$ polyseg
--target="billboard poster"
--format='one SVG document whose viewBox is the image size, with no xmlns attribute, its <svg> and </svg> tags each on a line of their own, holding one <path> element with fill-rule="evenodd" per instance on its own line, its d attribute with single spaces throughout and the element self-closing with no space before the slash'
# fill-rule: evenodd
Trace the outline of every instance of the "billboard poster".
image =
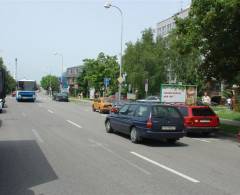
<svg viewBox="0 0 240 195">
<path fill-rule="evenodd" d="M 197 103 L 197 87 L 195 86 L 186 86 L 186 93 L 185 104 L 188 105 L 193 105 Z"/>
<path fill-rule="evenodd" d="M 90 100 L 93 100 L 95 97 L 95 88 L 90 88 L 89 93 L 90 95 L 89 96 Z"/>
<path fill-rule="evenodd" d="M 166 103 L 183 103 L 189 105 L 193 105 L 196 103 L 197 99 L 197 87 L 194 85 L 182 85 L 162 84 L 160 94 L 161 102 Z"/>
</svg>

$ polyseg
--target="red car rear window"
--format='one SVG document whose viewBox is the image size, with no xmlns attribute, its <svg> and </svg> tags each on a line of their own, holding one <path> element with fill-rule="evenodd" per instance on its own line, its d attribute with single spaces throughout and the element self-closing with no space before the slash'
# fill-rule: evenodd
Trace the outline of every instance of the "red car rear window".
<svg viewBox="0 0 240 195">
<path fill-rule="evenodd" d="M 212 116 L 216 114 L 209 108 L 192 108 L 192 112 L 193 116 Z"/>
</svg>

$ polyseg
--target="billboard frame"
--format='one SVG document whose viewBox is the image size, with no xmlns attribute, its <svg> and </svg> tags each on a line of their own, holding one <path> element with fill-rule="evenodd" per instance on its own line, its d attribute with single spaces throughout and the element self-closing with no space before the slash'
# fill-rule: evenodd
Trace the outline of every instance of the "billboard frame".
<svg viewBox="0 0 240 195">
<path fill-rule="evenodd" d="M 174 88 L 174 87 L 176 88 L 180 88 L 184 89 L 183 88 L 187 89 L 189 87 L 194 87 L 196 90 L 195 96 L 195 100 L 197 101 L 197 95 L 198 91 L 197 89 L 197 85 L 191 85 L 177 84 L 161 84 L 160 89 L 160 100 L 163 104 L 164 103 L 162 98 L 162 94 L 163 88 L 164 86 L 168 87 L 167 86 Z M 173 103 L 183 103 L 183 102 L 170 102 Z M 186 104 L 186 101 L 184 102 Z M 194 103 L 196 104 L 196 102 Z"/>
</svg>

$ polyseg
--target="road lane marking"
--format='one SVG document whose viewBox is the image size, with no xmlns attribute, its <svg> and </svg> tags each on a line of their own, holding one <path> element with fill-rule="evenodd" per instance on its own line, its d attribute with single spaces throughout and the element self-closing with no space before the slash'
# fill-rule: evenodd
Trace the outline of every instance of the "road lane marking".
<svg viewBox="0 0 240 195">
<path fill-rule="evenodd" d="M 44 141 L 43 140 L 37 131 L 38 130 L 32 129 L 33 134 L 34 134 L 38 141 L 38 142 L 43 143 Z"/>
<path fill-rule="evenodd" d="M 211 143 L 212 142 L 205 139 L 193 138 L 192 139 L 200 141 L 207 143 Z"/>
<path fill-rule="evenodd" d="M 129 152 L 132 154 L 140 158 L 153 164 L 161 168 L 166 170 L 179 176 L 190 181 L 194 183 L 198 183 L 201 182 L 197 180 L 184 174 L 177 171 L 164 165 L 150 159 L 135 152 Z"/>
<path fill-rule="evenodd" d="M 54 113 L 52 110 L 48 109 L 48 112 L 52 114 Z"/>
<path fill-rule="evenodd" d="M 131 162 L 127 159 L 119 155 L 113 151 L 109 148 L 105 146 L 103 146 L 105 145 L 92 139 L 88 139 L 88 141 L 94 144 L 99 147 L 100 147 L 106 151 L 110 153 L 119 159 L 125 162 L 135 168 L 139 170 L 145 174 L 147 175 L 151 175 L 151 173 L 143 168 L 142 168 L 139 166 Z"/>
<path fill-rule="evenodd" d="M 81 128 L 83 127 L 70 120 L 66 120 L 67 122 L 79 128 Z"/>
</svg>

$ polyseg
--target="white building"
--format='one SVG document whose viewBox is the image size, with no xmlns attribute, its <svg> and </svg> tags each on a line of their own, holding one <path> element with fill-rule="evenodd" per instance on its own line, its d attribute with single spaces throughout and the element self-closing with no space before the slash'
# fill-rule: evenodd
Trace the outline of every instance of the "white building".
<svg viewBox="0 0 240 195">
<path fill-rule="evenodd" d="M 158 23 L 157 24 L 156 30 L 157 36 L 157 37 L 159 36 L 164 37 L 168 36 L 169 32 L 173 29 L 174 29 L 176 25 L 175 22 L 175 17 L 184 18 L 186 18 L 188 16 L 190 8 L 190 6 L 185 9 L 184 9 L 177 13 L 175 15 L 168 18 Z"/>
</svg>

